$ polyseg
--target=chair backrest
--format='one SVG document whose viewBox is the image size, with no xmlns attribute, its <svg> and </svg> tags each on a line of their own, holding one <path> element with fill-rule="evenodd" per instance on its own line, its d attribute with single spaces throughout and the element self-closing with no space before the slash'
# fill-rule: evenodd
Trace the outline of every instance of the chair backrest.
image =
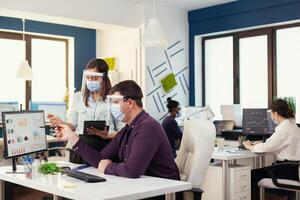
<svg viewBox="0 0 300 200">
<path fill-rule="evenodd" d="M 180 172 L 181 180 L 191 182 L 193 188 L 197 188 L 201 189 L 203 181 L 204 181 L 206 174 L 212 155 L 214 148 L 216 134 L 216 130 L 213 122 L 205 119 L 189 118 L 184 121 L 184 131 L 182 140 L 181 144 L 176 160 L 178 167 Z"/>
</svg>

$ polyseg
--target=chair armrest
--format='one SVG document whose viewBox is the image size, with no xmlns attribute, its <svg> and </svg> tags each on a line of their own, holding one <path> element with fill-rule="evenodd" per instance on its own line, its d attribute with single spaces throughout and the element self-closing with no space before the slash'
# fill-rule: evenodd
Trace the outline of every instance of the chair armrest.
<svg viewBox="0 0 300 200">
<path fill-rule="evenodd" d="M 300 186 L 291 185 L 279 183 L 277 178 L 274 172 L 273 171 L 272 167 L 266 172 L 270 175 L 270 176 L 274 185 L 278 187 L 287 189 L 292 190 L 300 190 Z M 272 166 L 275 166 L 292 165 L 295 165 L 300 166 L 300 162 L 286 162 L 282 163 L 279 163 Z"/>
</svg>

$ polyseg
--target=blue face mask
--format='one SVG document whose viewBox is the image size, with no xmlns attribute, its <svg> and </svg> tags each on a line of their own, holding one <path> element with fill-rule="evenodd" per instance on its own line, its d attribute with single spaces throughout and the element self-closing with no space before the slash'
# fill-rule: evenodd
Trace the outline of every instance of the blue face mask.
<svg viewBox="0 0 300 200">
<path fill-rule="evenodd" d="M 178 111 L 176 114 L 176 118 L 182 117 L 180 116 L 182 115 L 181 111 Z"/>
<path fill-rule="evenodd" d="M 121 112 L 120 107 L 120 105 L 118 104 L 114 104 L 112 105 L 110 110 L 114 118 L 118 121 L 122 121 L 124 119 L 125 115 L 125 113 Z"/>
<path fill-rule="evenodd" d="M 91 81 L 87 80 L 86 83 L 87 87 L 90 92 L 96 92 L 100 90 L 101 86 L 100 82 L 98 81 Z"/>
</svg>

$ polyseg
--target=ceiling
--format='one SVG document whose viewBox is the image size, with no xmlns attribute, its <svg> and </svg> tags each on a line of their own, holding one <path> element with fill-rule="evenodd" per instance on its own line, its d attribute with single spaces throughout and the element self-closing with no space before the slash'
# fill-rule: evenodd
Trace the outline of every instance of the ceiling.
<svg viewBox="0 0 300 200">
<path fill-rule="evenodd" d="M 220 4 L 229 3 L 227 2 L 237 1 L 235 0 L 156 0 L 156 3 L 160 4 L 167 5 L 184 9 L 188 10 L 192 10 L 201 8 L 208 7 Z M 146 1 L 147 2 L 152 2 L 152 0 L 125 0 L 127 1 L 135 3 L 142 3 Z"/>
</svg>

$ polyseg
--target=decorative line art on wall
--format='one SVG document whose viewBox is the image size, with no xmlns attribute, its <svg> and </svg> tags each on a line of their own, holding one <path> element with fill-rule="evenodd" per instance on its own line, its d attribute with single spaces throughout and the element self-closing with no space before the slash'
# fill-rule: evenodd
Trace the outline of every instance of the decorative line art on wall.
<svg viewBox="0 0 300 200">
<path fill-rule="evenodd" d="M 158 92 L 157 91 L 157 96 L 160 102 L 160 104 L 163 110 L 163 112 L 165 112 L 165 108 L 163 104 L 162 100 Z"/>
<path fill-rule="evenodd" d="M 149 96 L 162 87 L 160 86 L 156 88 L 146 95 L 147 96 Z"/>
<path fill-rule="evenodd" d="M 153 94 L 152 98 L 153 96 L 153 100 L 157 108 L 158 112 L 161 112 L 157 103 L 155 96 Z"/>
<path fill-rule="evenodd" d="M 155 87 L 155 83 L 153 77 L 151 73 L 148 65 L 147 64 L 147 69 L 152 81 L 152 82 Z"/>
<path fill-rule="evenodd" d="M 152 87 L 150 87 L 148 91 L 151 91 L 146 94 L 147 98 L 151 98 L 151 104 L 155 105 L 156 111 L 159 115 L 160 122 L 168 113 L 166 113 L 167 109 L 166 110 L 167 98 L 169 97 L 173 98 L 180 94 L 181 95 L 188 95 L 189 87 L 186 72 L 189 68 L 186 66 L 182 66 L 182 58 L 184 50 L 182 41 L 178 40 L 172 44 L 167 48 L 163 50 L 161 60 L 154 64 L 153 66 L 147 65 L 147 71 L 150 78 L 152 82 Z"/>
<path fill-rule="evenodd" d="M 152 69 L 152 71 L 154 71 L 160 68 L 161 67 L 167 63 L 165 62 L 163 62 L 163 63 Z"/>
<path fill-rule="evenodd" d="M 179 53 L 183 51 L 184 49 L 183 48 L 178 51 L 170 55 L 172 56 L 169 57 L 172 57 Z"/>
<path fill-rule="evenodd" d="M 181 77 L 179 77 L 180 84 L 184 93 L 185 95 L 186 93 L 185 88 L 184 88 Z"/>
<path fill-rule="evenodd" d="M 155 77 L 159 76 L 161 74 L 166 71 L 167 71 L 167 68 L 163 69 L 162 71 L 155 75 Z"/>
</svg>

